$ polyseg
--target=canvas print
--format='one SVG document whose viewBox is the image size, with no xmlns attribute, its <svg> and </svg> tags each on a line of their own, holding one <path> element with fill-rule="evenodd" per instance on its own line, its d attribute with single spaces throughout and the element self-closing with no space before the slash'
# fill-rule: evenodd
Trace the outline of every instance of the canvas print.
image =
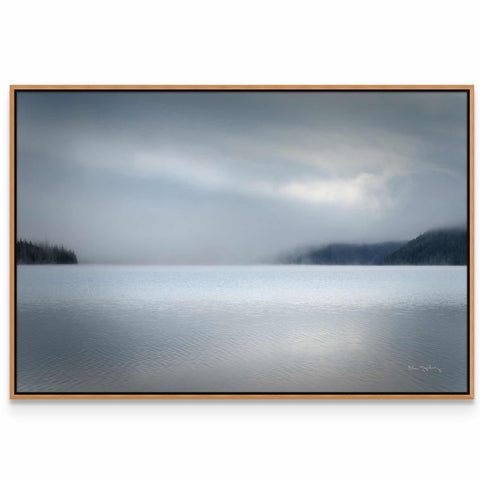
<svg viewBox="0 0 480 480">
<path fill-rule="evenodd" d="M 14 371 L 14 395 L 155 395 L 200 394 L 273 395 L 469 395 L 470 391 L 470 196 L 470 91 L 466 89 L 206 89 L 17 89 L 14 95 Z"/>
</svg>

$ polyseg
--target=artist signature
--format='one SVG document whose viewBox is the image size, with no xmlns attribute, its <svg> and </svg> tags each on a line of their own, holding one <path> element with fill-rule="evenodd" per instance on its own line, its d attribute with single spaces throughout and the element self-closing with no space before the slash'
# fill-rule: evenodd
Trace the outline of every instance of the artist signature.
<svg viewBox="0 0 480 480">
<path fill-rule="evenodd" d="M 432 371 L 437 371 L 438 373 L 442 373 L 442 369 L 436 366 L 433 366 L 429 364 L 425 366 L 423 365 L 418 366 L 408 365 L 408 370 L 414 370 L 421 371 L 424 373 L 426 373 Z"/>
</svg>

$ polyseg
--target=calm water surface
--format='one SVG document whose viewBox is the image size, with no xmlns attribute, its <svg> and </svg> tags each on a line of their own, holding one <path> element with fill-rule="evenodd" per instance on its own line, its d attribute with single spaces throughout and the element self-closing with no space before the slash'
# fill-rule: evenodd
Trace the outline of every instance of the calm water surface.
<svg viewBox="0 0 480 480">
<path fill-rule="evenodd" d="M 251 266 L 204 267 L 182 266 L 79 266 L 19 266 L 17 272 L 17 386 L 19 392 L 446 392 L 461 392 L 467 389 L 467 267 Z"/>
</svg>

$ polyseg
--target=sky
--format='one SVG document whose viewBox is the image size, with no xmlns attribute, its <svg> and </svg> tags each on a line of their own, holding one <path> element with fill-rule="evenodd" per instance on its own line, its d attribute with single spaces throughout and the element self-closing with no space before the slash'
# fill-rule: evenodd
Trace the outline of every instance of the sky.
<svg viewBox="0 0 480 480">
<path fill-rule="evenodd" d="M 335 242 L 366 243 L 395 240 L 409 240 L 432 228 L 466 225 L 467 213 L 467 95 L 463 92 L 307 92 L 238 92 L 182 91 L 98 92 L 17 92 L 17 237 L 60 244 L 75 250 L 81 263 L 177 264 L 229 264 L 270 263 L 282 255 L 305 248 Z"/>
</svg>

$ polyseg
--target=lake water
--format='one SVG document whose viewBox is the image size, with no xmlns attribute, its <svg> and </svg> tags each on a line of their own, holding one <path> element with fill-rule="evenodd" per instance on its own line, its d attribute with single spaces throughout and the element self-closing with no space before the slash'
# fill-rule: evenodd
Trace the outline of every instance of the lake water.
<svg viewBox="0 0 480 480">
<path fill-rule="evenodd" d="M 467 267 L 271 266 L 17 266 L 17 387 L 19 392 L 382 392 L 465 392 L 467 387 Z"/>
</svg>

